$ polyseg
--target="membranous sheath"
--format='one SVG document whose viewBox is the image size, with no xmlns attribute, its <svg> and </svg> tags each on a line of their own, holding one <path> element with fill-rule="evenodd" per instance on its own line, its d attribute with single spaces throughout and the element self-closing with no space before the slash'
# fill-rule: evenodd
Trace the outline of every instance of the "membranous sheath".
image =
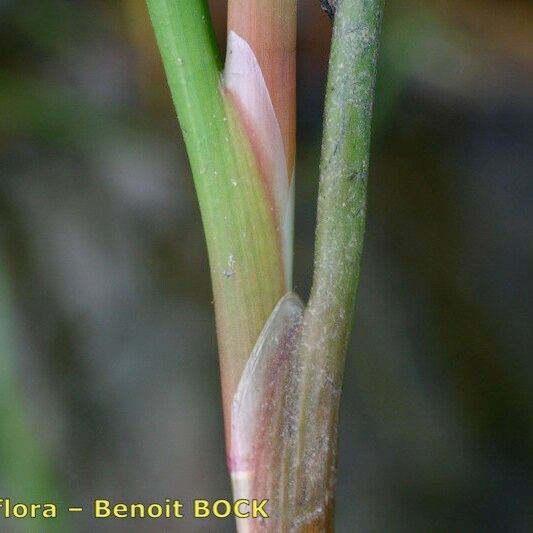
<svg viewBox="0 0 533 533">
<path fill-rule="evenodd" d="M 297 359 L 304 308 L 300 299 L 295 293 L 288 293 L 278 303 L 264 327 L 246 365 L 233 402 L 231 428 L 231 449 L 229 453 L 229 464 L 231 472 L 235 498 L 269 500 L 269 508 L 278 510 L 268 521 L 268 531 L 279 531 L 288 514 L 279 510 L 289 505 L 288 488 L 292 470 L 295 434 L 293 409 L 296 404 L 298 367 Z M 240 531 L 261 531 L 262 527 L 258 519 L 238 521 Z"/>
<path fill-rule="evenodd" d="M 249 43 L 235 32 L 228 32 L 227 55 L 223 78 L 225 91 L 238 111 L 243 126 L 248 135 L 261 174 L 262 182 L 271 205 L 280 246 L 280 252 L 283 259 L 286 285 L 288 290 L 292 285 L 293 231 L 294 213 L 294 176 L 288 174 L 288 167 L 282 132 L 269 90 L 259 63 Z"/>
</svg>

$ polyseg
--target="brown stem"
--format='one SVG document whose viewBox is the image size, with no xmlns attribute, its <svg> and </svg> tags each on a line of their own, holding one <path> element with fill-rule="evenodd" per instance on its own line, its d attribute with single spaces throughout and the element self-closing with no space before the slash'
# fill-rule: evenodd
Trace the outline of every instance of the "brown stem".
<svg viewBox="0 0 533 533">
<path fill-rule="evenodd" d="M 295 153 L 296 107 L 296 93 L 295 89 L 296 71 L 296 0 L 228 0 L 228 32 L 233 31 L 247 41 L 256 56 L 264 76 L 281 130 L 284 143 L 289 180 L 293 174 Z"/>
</svg>

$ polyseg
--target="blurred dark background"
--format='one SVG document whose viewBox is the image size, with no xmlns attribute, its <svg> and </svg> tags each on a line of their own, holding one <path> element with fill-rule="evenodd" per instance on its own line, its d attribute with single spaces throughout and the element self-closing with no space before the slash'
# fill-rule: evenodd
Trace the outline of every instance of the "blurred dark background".
<svg viewBox="0 0 533 533">
<path fill-rule="evenodd" d="M 225 466 L 214 321 L 205 244 L 188 164 L 143 0 L 0 0 L 0 497 L 88 506 L 96 496 L 131 501 L 230 497 L 230 488 Z M 367 237 L 353 338 L 348 356 L 342 413 L 337 518 L 338 532 L 533 532 L 533 366 L 531 334 L 533 113 L 533 4 L 517 0 L 394 0 L 386 6 L 377 95 L 370 182 Z M 310 284 L 322 110 L 330 26 L 317 0 L 300 1 L 299 66 L 299 133 L 295 289 L 306 297 Z M 2 522 L 1 531 L 234 531 L 233 521 L 155 523 L 107 522 L 94 525 L 87 513 L 51 523 Z M 212 0 L 213 15 L 222 41 L 225 1 Z"/>
</svg>

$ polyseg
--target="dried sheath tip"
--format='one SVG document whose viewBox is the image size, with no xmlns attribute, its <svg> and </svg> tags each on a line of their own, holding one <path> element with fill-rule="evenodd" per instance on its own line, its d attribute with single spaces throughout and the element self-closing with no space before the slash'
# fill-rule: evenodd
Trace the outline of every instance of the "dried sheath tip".
<svg viewBox="0 0 533 533">
<path fill-rule="evenodd" d="M 337 5 L 337 0 L 320 0 L 322 9 L 327 13 L 330 18 L 331 19 L 335 18 L 334 17 Z"/>
</svg>

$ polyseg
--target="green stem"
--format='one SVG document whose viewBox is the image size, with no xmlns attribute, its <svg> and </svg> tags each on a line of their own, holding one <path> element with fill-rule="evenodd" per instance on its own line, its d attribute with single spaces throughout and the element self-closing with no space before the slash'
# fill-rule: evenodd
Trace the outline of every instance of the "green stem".
<svg viewBox="0 0 533 533">
<path fill-rule="evenodd" d="M 286 291 L 279 238 L 271 207 L 253 153 L 237 112 L 221 85 L 221 65 L 206 0 L 147 0 L 149 10 L 189 156 L 203 221 L 208 249 L 215 301 L 227 438 L 229 434 L 231 403 L 245 364 L 263 326 L 278 300 Z"/>
<path fill-rule="evenodd" d="M 333 502 L 338 410 L 346 349 L 351 327 L 362 253 L 366 210 L 366 193 L 372 114 L 379 32 L 384 0 L 339 0 L 335 17 L 327 90 L 318 205 L 314 276 L 310 300 L 305 313 L 300 352 L 301 384 L 299 407 L 300 426 L 297 459 L 299 467 L 297 497 L 301 518 L 320 507 L 326 511 L 320 518 L 302 522 L 328 528 Z"/>
</svg>

